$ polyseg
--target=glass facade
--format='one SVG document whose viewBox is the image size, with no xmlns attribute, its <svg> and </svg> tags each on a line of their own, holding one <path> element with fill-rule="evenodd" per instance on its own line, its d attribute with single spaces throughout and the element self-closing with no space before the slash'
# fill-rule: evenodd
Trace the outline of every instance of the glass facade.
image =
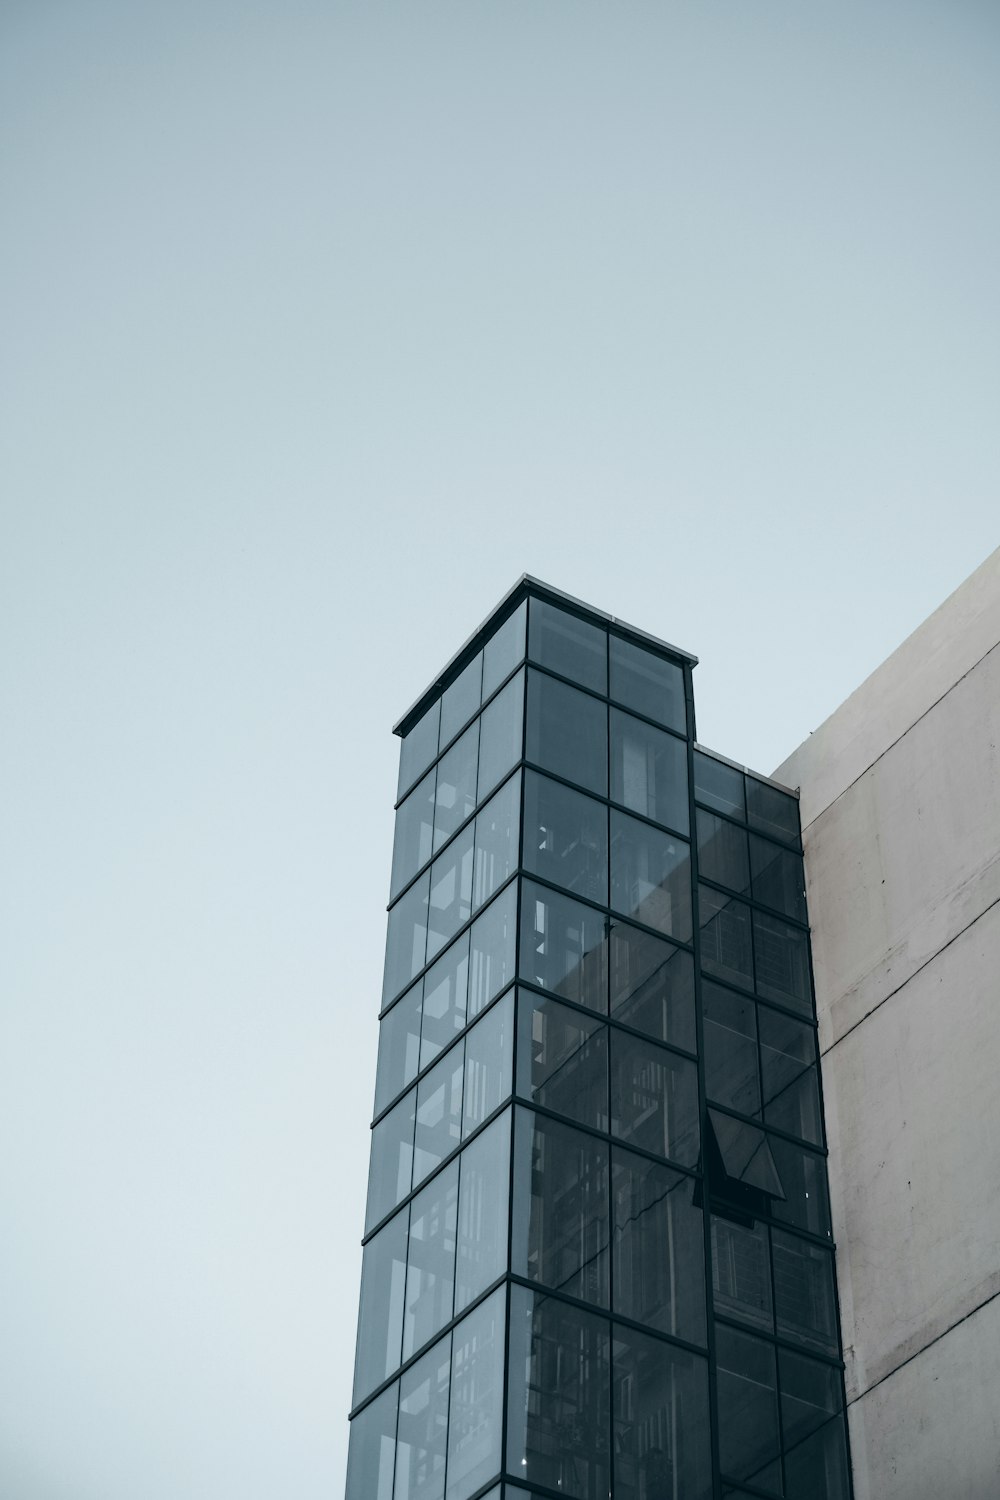
<svg viewBox="0 0 1000 1500">
<path fill-rule="evenodd" d="M 795 1500 L 850 1500 L 851 1486 L 819 1070 L 797 801 L 790 793 L 695 746 L 691 659 L 526 578 L 400 725 L 401 745 L 346 1500 L 720 1500 L 726 1495 Z"/>
</svg>

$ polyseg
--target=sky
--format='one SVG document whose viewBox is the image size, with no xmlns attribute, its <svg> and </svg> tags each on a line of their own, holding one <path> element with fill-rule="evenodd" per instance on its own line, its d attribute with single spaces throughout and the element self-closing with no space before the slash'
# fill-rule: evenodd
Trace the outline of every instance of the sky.
<svg viewBox="0 0 1000 1500">
<path fill-rule="evenodd" d="M 695 654 L 699 739 L 761 772 L 772 770 L 1000 541 L 1000 196 L 1000 11 L 991 0 L 610 4 L 560 0 L 387 4 L 0 0 L 0 995 L 0 1493 L 18 1500 L 320 1499 L 343 1490 L 397 756 L 391 725 L 525 570 Z"/>
</svg>

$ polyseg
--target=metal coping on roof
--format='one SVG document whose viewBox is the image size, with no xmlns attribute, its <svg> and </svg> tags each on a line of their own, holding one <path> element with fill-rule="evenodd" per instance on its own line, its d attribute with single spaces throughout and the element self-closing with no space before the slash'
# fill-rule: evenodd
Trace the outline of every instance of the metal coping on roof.
<svg viewBox="0 0 1000 1500">
<path fill-rule="evenodd" d="M 739 763 L 696 741 L 693 747 L 696 751 L 749 776 L 756 780 L 772 787 L 798 800 L 800 799 L 800 790 L 789 786 Z"/>
<path fill-rule="evenodd" d="M 600 624 L 612 626 L 622 635 L 670 654 L 692 668 L 699 659 L 689 652 L 625 622 L 525 573 L 518 580 L 453 656 L 434 680 L 419 696 L 393 726 L 393 733 L 401 736 L 408 732 L 424 710 L 461 670 L 507 615 L 511 614 L 522 599 L 531 595 L 566 608 L 571 612 Z"/>
</svg>

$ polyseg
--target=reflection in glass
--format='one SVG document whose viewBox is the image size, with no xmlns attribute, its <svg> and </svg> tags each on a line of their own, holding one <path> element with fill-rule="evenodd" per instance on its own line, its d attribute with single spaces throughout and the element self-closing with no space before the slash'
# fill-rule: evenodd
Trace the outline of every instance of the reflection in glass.
<svg viewBox="0 0 1000 1500">
<path fill-rule="evenodd" d="M 420 1082 L 417 1087 L 416 1125 L 414 1148 L 413 1185 L 417 1185 L 459 1144 L 461 1133 L 462 1091 L 464 1068 L 464 1046 L 460 1043 L 442 1058 Z"/>
<path fill-rule="evenodd" d="M 749 892 L 750 878 L 746 830 L 699 807 L 697 815 L 699 871 L 701 876 L 740 894 Z"/>
<path fill-rule="evenodd" d="M 521 758 L 524 692 L 523 674 L 519 673 L 503 690 L 483 712 L 480 742 L 480 759 L 478 785 L 478 801 L 482 800 Z"/>
<path fill-rule="evenodd" d="M 633 811 L 685 834 L 689 831 L 687 765 L 687 743 L 614 708 L 611 712 L 611 797 Z"/>
<path fill-rule="evenodd" d="M 822 1126 L 816 1065 L 816 1042 L 814 1028 L 761 1006 L 760 1011 L 761 1058 L 765 1120 L 769 1124 L 817 1145 L 822 1145 Z"/>
<path fill-rule="evenodd" d="M 762 1340 L 719 1324 L 716 1328 L 717 1394 L 721 1470 L 732 1479 L 749 1482 L 767 1489 L 781 1491 L 780 1449 L 774 1347 Z"/>
<path fill-rule="evenodd" d="M 390 888 L 390 900 L 394 898 L 416 872 L 431 857 L 435 784 L 435 772 L 431 771 L 398 807 L 396 816 Z"/>
<path fill-rule="evenodd" d="M 687 952 L 642 930 L 618 921 L 612 925 L 610 944 L 610 1008 L 616 1019 L 656 1039 L 692 1051 L 696 1050 L 694 971 L 693 957 Z"/>
<path fill-rule="evenodd" d="M 522 895 L 520 975 L 544 988 L 596 1011 L 605 1012 L 607 1007 L 607 954 L 605 938 L 607 920 L 604 914 L 565 895 L 525 880 Z"/>
<path fill-rule="evenodd" d="M 665 1166 L 616 1147 L 612 1150 L 612 1201 L 614 1258 L 613 1308 L 616 1312 L 654 1329 L 701 1345 L 706 1342 L 703 1210 L 693 1204 L 694 1180 Z"/>
<path fill-rule="evenodd" d="M 694 754 L 695 795 L 697 802 L 745 820 L 744 779 L 741 771 L 696 750 Z"/>
<path fill-rule="evenodd" d="M 690 941 L 692 934 L 691 920 L 690 853 L 688 844 L 625 814 L 611 810 L 611 903 L 614 909 L 681 941 Z"/>
<path fill-rule="evenodd" d="M 729 1219 L 712 1216 L 711 1225 L 714 1305 L 716 1311 L 771 1332 L 773 1327 L 771 1285 L 767 1227 L 762 1223 L 739 1223 Z"/>
<path fill-rule="evenodd" d="M 441 706 L 440 743 L 443 748 L 478 711 L 481 700 L 482 666 L 481 651 L 463 670 L 442 695 Z"/>
<path fill-rule="evenodd" d="M 603 1307 L 609 1306 L 609 1161 L 607 1145 L 593 1136 L 520 1108 L 515 1111 L 514 1182 L 512 1245 L 512 1271 L 533 1281 Z"/>
<path fill-rule="evenodd" d="M 675 1495 L 687 1500 L 712 1500 L 711 1446 L 707 1360 L 651 1337 L 616 1324 L 613 1329 L 614 1459 L 614 1500 L 671 1500 Z"/>
<path fill-rule="evenodd" d="M 403 1298 L 406 1268 L 408 1211 L 404 1208 L 364 1248 L 357 1338 L 353 1401 L 356 1405 L 399 1367 L 403 1314 Z"/>
<path fill-rule="evenodd" d="M 777 1327 L 779 1335 L 833 1355 L 838 1355 L 833 1258 L 831 1253 L 794 1235 L 772 1229 L 772 1248 Z"/>
<path fill-rule="evenodd" d="M 486 700 L 524 657 L 525 651 L 527 606 L 525 600 L 517 609 L 498 629 L 485 645 L 483 663 L 483 699 Z"/>
<path fill-rule="evenodd" d="M 832 1367 L 782 1349 L 779 1353 L 782 1417 L 785 1453 L 786 1493 L 789 1500 L 847 1500 L 849 1489 L 840 1373 Z"/>
<path fill-rule="evenodd" d="M 407 1359 L 432 1338 L 451 1319 L 454 1287 L 458 1189 L 458 1163 L 454 1162 L 414 1198 L 410 1206 L 409 1246 L 403 1327 L 403 1360 Z"/>
<path fill-rule="evenodd" d="M 635 644 L 612 635 L 610 639 L 610 698 L 683 734 L 686 730 L 683 671 L 681 667 Z"/>
<path fill-rule="evenodd" d="M 422 996 L 423 984 L 418 981 L 382 1018 L 380 1024 L 374 1110 L 376 1115 L 389 1104 L 416 1075 L 418 1070 Z"/>
<path fill-rule="evenodd" d="M 445 1338 L 400 1378 L 400 1388 L 394 1500 L 444 1500 L 445 1448 L 447 1434 L 451 1339 Z"/>
<path fill-rule="evenodd" d="M 750 826 L 797 846 L 799 842 L 799 808 L 798 799 L 749 775 L 746 780 L 747 815 Z"/>
<path fill-rule="evenodd" d="M 626 1142 L 690 1166 L 697 1165 L 700 1145 L 698 1114 L 697 1070 L 694 1063 L 648 1042 L 614 1030 L 611 1039 L 611 1133 Z"/>
<path fill-rule="evenodd" d="M 475 919 L 471 929 L 471 957 L 468 1011 L 470 1019 L 476 1016 L 504 987 L 514 976 L 517 881 L 513 883 Z"/>
<path fill-rule="evenodd" d="M 786 1201 L 773 1203 L 772 1211 L 775 1217 L 794 1226 L 812 1233 L 829 1237 L 831 1230 L 825 1159 L 772 1135 L 768 1140 L 785 1192 Z"/>
<path fill-rule="evenodd" d="M 579 895 L 603 904 L 607 902 L 607 806 L 556 782 L 528 770 L 525 774 L 525 816 L 524 863 L 527 870 Z"/>
<path fill-rule="evenodd" d="M 809 970 L 808 936 L 806 931 L 755 911 L 753 917 L 756 988 L 760 995 L 786 1005 L 809 1017 L 813 1016 L 813 1009 Z"/>
<path fill-rule="evenodd" d="M 520 813 L 520 772 L 509 779 L 477 815 L 475 822 L 475 857 L 474 906 L 477 910 L 500 888 L 517 867 Z"/>
<path fill-rule="evenodd" d="M 392 1495 L 397 1423 L 398 1381 L 385 1391 L 351 1422 L 345 1500 L 392 1500 Z"/>
<path fill-rule="evenodd" d="M 401 740 L 397 801 L 406 792 L 433 761 L 437 755 L 439 742 L 440 700 L 433 704 Z"/>
<path fill-rule="evenodd" d="M 427 950 L 428 962 L 448 943 L 471 913 L 472 896 L 474 825 L 470 823 L 432 864 L 430 871 L 430 887 Z"/>
<path fill-rule="evenodd" d="M 511 1093 L 513 1054 L 514 996 L 512 991 L 485 1014 L 481 1020 L 470 1029 L 465 1043 L 465 1075 L 463 1095 L 463 1140 L 487 1118 Z"/>
<path fill-rule="evenodd" d="M 760 1094 L 758 1066 L 756 1006 L 753 1000 L 705 981 L 702 988 L 706 1087 L 706 1095 L 711 1100 L 754 1118 L 760 1115 Z"/>
<path fill-rule="evenodd" d="M 459 1158 L 460 1182 L 455 1304 L 456 1315 L 506 1270 L 507 1264 L 507 1225 L 510 1172 L 511 1115 L 509 1109 L 466 1147 Z"/>
<path fill-rule="evenodd" d="M 529 606 L 529 659 L 600 694 L 605 694 L 607 689 L 607 636 L 604 630 L 536 598 L 531 598 Z"/>
<path fill-rule="evenodd" d="M 805 878 L 802 856 L 751 833 L 750 838 L 750 856 L 754 898 L 792 918 L 802 922 L 806 922 Z"/>
<path fill-rule="evenodd" d="M 416 1090 L 412 1089 L 374 1128 L 372 1136 L 365 1233 L 377 1224 L 410 1191 L 412 1170 Z"/>
<path fill-rule="evenodd" d="M 520 1096 L 597 1129 L 607 1130 L 607 1026 L 564 1005 L 518 990 L 518 1036 L 516 1086 Z"/>
<path fill-rule="evenodd" d="M 469 939 L 467 934 L 450 946 L 424 976 L 423 1016 L 420 1049 L 420 1068 L 425 1067 L 450 1044 L 465 1025 L 469 962 Z"/>
<path fill-rule="evenodd" d="M 475 810 L 479 728 L 478 720 L 452 747 L 442 758 L 438 766 L 434 821 L 434 852 L 438 850 Z"/>
<path fill-rule="evenodd" d="M 430 872 L 426 872 L 389 910 L 382 1001 L 384 1006 L 404 989 L 424 965 L 426 950 Z"/>
<path fill-rule="evenodd" d="M 701 934 L 701 965 L 705 973 L 751 988 L 753 971 L 750 928 L 750 910 L 745 904 L 703 885 L 699 885 L 698 893 Z"/>
<path fill-rule="evenodd" d="M 604 703 L 568 685 L 537 671 L 529 671 L 526 741 L 526 758 L 541 767 L 601 796 L 607 796 L 607 708 Z"/>
<path fill-rule="evenodd" d="M 451 1400 L 448 1437 L 447 1500 L 465 1500 L 500 1471 L 503 1388 L 505 1295 L 502 1287 L 455 1327 L 452 1338 Z"/>
</svg>

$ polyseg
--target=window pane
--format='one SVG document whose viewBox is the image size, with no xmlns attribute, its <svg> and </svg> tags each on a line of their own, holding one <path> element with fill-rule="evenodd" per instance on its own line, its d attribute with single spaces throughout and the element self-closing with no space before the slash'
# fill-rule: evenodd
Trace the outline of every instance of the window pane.
<svg viewBox="0 0 1000 1500">
<path fill-rule="evenodd" d="M 698 892 L 701 933 L 701 965 L 704 972 L 749 988 L 752 984 L 752 961 L 750 927 L 750 910 L 745 904 L 699 884 Z"/>
<path fill-rule="evenodd" d="M 767 840 L 750 834 L 750 855 L 754 898 L 799 921 L 806 921 L 805 879 L 802 855 L 782 848 Z"/>
<path fill-rule="evenodd" d="M 391 909 L 388 916 L 386 950 L 382 999 L 383 1005 L 389 1002 L 406 987 L 424 965 L 427 935 L 428 903 L 430 872 L 426 872 L 399 900 Z"/>
<path fill-rule="evenodd" d="M 422 983 L 417 983 L 381 1018 L 380 1026 L 374 1111 L 378 1115 L 412 1080 L 418 1071 L 421 1016 Z"/>
<path fill-rule="evenodd" d="M 466 1019 L 466 1003 L 469 961 L 469 937 L 465 935 L 443 952 L 441 957 L 428 971 L 424 979 L 423 1016 L 420 1049 L 420 1068 L 425 1067 L 447 1046 L 464 1027 Z"/>
<path fill-rule="evenodd" d="M 440 699 L 437 700 L 401 741 L 397 799 L 401 798 L 433 761 L 437 755 L 439 743 Z"/>
<path fill-rule="evenodd" d="M 771 1283 L 767 1228 L 765 1224 L 737 1223 L 725 1218 L 713 1216 L 711 1223 L 714 1304 L 716 1311 L 769 1332 L 773 1330 Z"/>
<path fill-rule="evenodd" d="M 703 1005 L 706 1094 L 708 1099 L 756 1119 L 760 1113 L 760 1093 L 758 1073 L 756 1006 L 753 1000 L 745 998 L 705 981 L 703 985 Z"/>
<path fill-rule="evenodd" d="M 529 612 L 529 659 L 601 694 L 607 691 L 607 636 L 604 630 L 536 598 L 531 598 Z"/>
<path fill-rule="evenodd" d="M 693 1203 L 694 1180 L 657 1163 L 615 1147 L 612 1152 L 612 1187 L 614 1262 L 613 1310 L 653 1329 L 702 1345 L 706 1337 L 704 1277 L 704 1227 L 702 1210 Z"/>
<path fill-rule="evenodd" d="M 528 709 L 526 739 L 526 758 L 539 766 L 602 796 L 607 796 L 607 705 L 543 673 L 528 671 Z"/>
<path fill-rule="evenodd" d="M 777 1326 L 780 1335 L 836 1356 L 838 1352 L 833 1262 L 831 1253 L 796 1236 L 774 1229 L 772 1233 L 772 1247 Z"/>
<path fill-rule="evenodd" d="M 451 1319 L 454 1289 L 458 1191 L 458 1163 L 454 1162 L 414 1198 L 410 1206 L 410 1229 L 403 1331 L 403 1360 L 407 1359 L 432 1338 Z"/>
<path fill-rule="evenodd" d="M 522 895 L 520 975 L 544 988 L 596 1011 L 605 1012 L 607 1008 L 607 952 L 605 936 L 608 921 L 604 914 L 569 897 L 525 880 Z"/>
<path fill-rule="evenodd" d="M 699 808 L 697 814 L 699 872 L 701 876 L 740 894 L 749 892 L 750 880 L 746 831 L 712 813 Z"/>
<path fill-rule="evenodd" d="M 417 1185 L 459 1144 L 461 1132 L 462 1094 L 464 1066 L 464 1048 L 461 1043 L 442 1058 L 417 1086 L 416 1128 L 414 1150 L 413 1185 Z"/>
<path fill-rule="evenodd" d="M 512 990 L 472 1027 L 467 1035 L 465 1049 L 465 1075 L 463 1097 L 463 1139 L 488 1117 L 510 1094 L 512 1085 L 514 998 Z"/>
<path fill-rule="evenodd" d="M 394 1500 L 443 1500 L 450 1368 L 450 1339 L 445 1338 L 400 1379 L 400 1391 Z"/>
<path fill-rule="evenodd" d="M 710 807 L 742 819 L 746 816 L 742 772 L 696 750 L 694 756 L 695 794 L 696 800 Z"/>
<path fill-rule="evenodd" d="M 683 671 L 681 667 L 635 644 L 612 635 L 610 639 L 610 696 L 619 703 L 682 733 L 686 733 Z"/>
<path fill-rule="evenodd" d="M 406 1269 L 408 1211 L 404 1208 L 364 1247 L 353 1396 L 356 1405 L 399 1367 L 403 1314 L 403 1297 Z"/>
<path fill-rule="evenodd" d="M 691 941 L 690 845 L 613 809 L 611 815 L 611 905 L 618 911 L 681 941 Z"/>
<path fill-rule="evenodd" d="M 483 699 L 485 700 L 524 657 L 525 649 L 527 605 L 525 600 L 486 643 L 484 649 L 483 680 Z"/>
<path fill-rule="evenodd" d="M 746 777 L 747 813 L 750 826 L 799 846 L 799 806 L 796 798 L 750 776 Z"/>
<path fill-rule="evenodd" d="M 520 808 L 520 773 L 516 773 L 478 814 L 475 821 L 475 873 L 474 906 L 477 910 L 496 892 L 517 867 L 518 855 Z"/>
<path fill-rule="evenodd" d="M 435 772 L 431 771 L 399 806 L 396 813 L 390 892 L 390 900 L 394 898 L 416 872 L 430 859 L 432 844 Z"/>
<path fill-rule="evenodd" d="M 434 851 L 436 852 L 467 819 L 475 809 L 478 754 L 479 726 L 478 721 L 471 726 L 442 758 L 438 766 L 434 824 Z"/>
<path fill-rule="evenodd" d="M 462 1151 L 460 1158 L 459 1216 L 455 1308 L 457 1315 L 507 1268 L 507 1224 L 510 1178 L 511 1111 L 507 1111 Z"/>
<path fill-rule="evenodd" d="M 518 1095 L 601 1131 L 607 1129 L 607 1026 L 555 1001 L 540 999 L 521 989 L 518 993 L 518 1040 L 516 1084 Z"/>
<path fill-rule="evenodd" d="M 689 820 L 686 743 L 613 708 L 611 714 L 611 798 L 640 814 L 686 834 L 689 830 Z"/>
<path fill-rule="evenodd" d="M 596 1138 L 523 1109 L 515 1111 L 515 1153 L 512 1246 L 512 1271 L 544 1285 L 606 1308 L 609 1304 L 609 1147 Z"/>
<path fill-rule="evenodd" d="M 811 1018 L 813 1007 L 809 971 L 808 937 L 806 932 L 757 911 L 753 916 L 756 987 L 759 994 L 795 1009 Z"/>
<path fill-rule="evenodd" d="M 345 1500 L 392 1500 L 393 1475 L 396 1439 L 398 1388 L 398 1381 L 384 1392 L 351 1422 Z"/>
<path fill-rule="evenodd" d="M 365 1232 L 379 1222 L 410 1191 L 412 1168 L 416 1090 L 411 1090 L 372 1131 L 372 1137 Z"/>
<path fill-rule="evenodd" d="M 444 692 L 441 702 L 440 744 L 443 748 L 478 711 L 481 702 L 482 664 L 481 651 L 463 670 L 451 685 Z"/>
<path fill-rule="evenodd" d="M 448 943 L 471 913 L 473 864 L 474 824 L 469 824 L 432 864 L 430 872 L 430 902 L 427 951 L 427 960 L 431 959 Z"/>
<path fill-rule="evenodd" d="M 727 1476 L 781 1492 L 781 1474 L 779 1462 L 778 1410 L 774 1347 L 750 1335 L 717 1324 L 716 1334 L 718 1413 L 721 1469 Z"/>
<path fill-rule="evenodd" d="M 822 1125 L 815 1058 L 816 1052 L 815 1034 L 812 1027 L 760 1007 L 760 1031 L 765 1122 L 817 1145 L 822 1145 Z"/>
<path fill-rule="evenodd" d="M 831 1231 L 825 1159 L 773 1136 L 768 1140 L 784 1188 L 786 1201 L 775 1201 L 771 1207 L 774 1217 L 801 1229 L 820 1235 L 829 1236 Z"/>
<path fill-rule="evenodd" d="M 837 1369 L 783 1350 L 779 1354 L 782 1415 L 788 1500 L 848 1500 L 847 1459 L 840 1374 Z"/>
<path fill-rule="evenodd" d="M 478 798 L 480 802 L 521 758 L 524 697 L 524 674 L 518 674 L 483 712 L 481 724 Z"/>
<path fill-rule="evenodd" d="M 675 1495 L 687 1500 L 712 1500 L 712 1473 L 707 1360 L 643 1334 L 616 1324 L 613 1330 L 614 1455 L 614 1500 L 670 1500 Z"/>
<path fill-rule="evenodd" d="M 710 1175 L 713 1179 L 713 1193 L 719 1191 L 732 1202 L 734 1186 L 753 1189 L 773 1199 L 784 1197 L 784 1187 L 766 1133 L 756 1126 L 709 1107 L 707 1114 L 710 1129 L 709 1134 L 718 1154 L 718 1163 L 709 1162 Z M 715 1167 L 721 1167 L 723 1180 L 719 1180 Z M 737 1192 L 736 1202 L 746 1201 Z"/>
<path fill-rule="evenodd" d="M 610 1493 L 610 1467 L 608 1419 L 611 1398 L 609 1332 L 608 1320 L 514 1285 L 511 1289 L 511 1302 L 507 1469 L 534 1483 L 577 1500 L 601 1500 Z"/>
<path fill-rule="evenodd" d="M 479 1013 L 489 1002 L 514 977 L 517 882 L 513 883 L 478 916 L 471 928 L 471 962 L 468 1012 L 470 1019 Z"/>
<path fill-rule="evenodd" d="M 501 1287 L 455 1328 L 453 1335 L 451 1395 L 448 1441 L 447 1500 L 465 1500 L 500 1471 L 503 1387 L 505 1290 Z"/>
<path fill-rule="evenodd" d="M 695 1064 L 651 1043 L 613 1030 L 611 1041 L 611 1132 L 619 1139 L 693 1167 L 698 1161 L 699 1143 L 697 1071 Z"/>
<path fill-rule="evenodd" d="M 607 806 L 531 771 L 525 773 L 525 818 L 524 863 L 527 870 L 579 895 L 603 904 L 607 902 Z"/>
<path fill-rule="evenodd" d="M 611 1011 L 618 1020 L 659 1040 L 694 1051 L 696 1047 L 694 965 L 690 954 L 657 937 L 621 922 L 614 922 L 610 941 Z"/>
</svg>

